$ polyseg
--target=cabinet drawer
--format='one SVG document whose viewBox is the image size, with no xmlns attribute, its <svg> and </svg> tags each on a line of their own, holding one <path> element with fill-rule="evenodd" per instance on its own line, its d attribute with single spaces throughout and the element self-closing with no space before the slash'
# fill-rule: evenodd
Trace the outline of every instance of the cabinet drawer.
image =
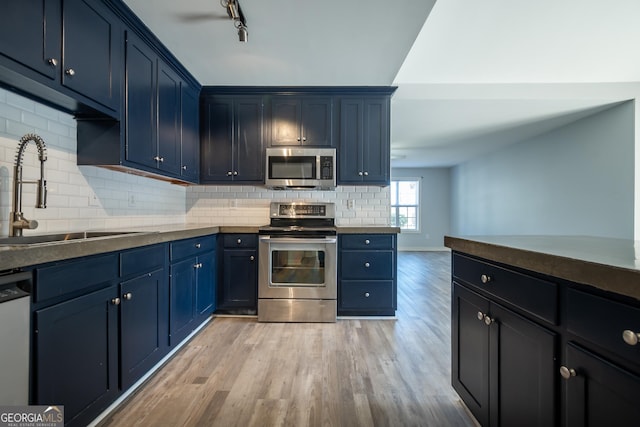
<svg viewBox="0 0 640 427">
<path fill-rule="evenodd" d="M 627 335 L 640 333 L 640 308 L 611 300 L 575 289 L 570 288 L 567 292 L 567 330 L 572 333 L 633 362 L 640 364 L 640 343 L 633 345 L 626 343 L 623 337 L 627 330 Z"/>
<path fill-rule="evenodd" d="M 99 284 L 108 282 L 117 279 L 118 275 L 118 253 L 113 253 L 74 261 L 66 262 L 56 265 L 36 269 L 36 279 L 34 297 L 34 302 L 39 302 L 51 298 L 73 293 Z"/>
<path fill-rule="evenodd" d="M 394 249 L 394 235 L 390 234 L 350 234 L 341 236 L 342 249 Z"/>
<path fill-rule="evenodd" d="M 257 248 L 258 242 L 258 234 L 223 234 L 223 244 L 225 248 Z"/>
<path fill-rule="evenodd" d="M 165 262 L 164 249 L 164 245 L 155 245 L 132 250 L 120 254 L 120 262 L 121 276 L 125 277 L 131 275 L 143 273 L 158 269 L 163 267 Z"/>
<path fill-rule="evenodd" d="M 394 251 L 342 251 L 340 256 L 341 266 L 341 278 L 346 279 L 393 279 L 395 270 L 394 261 Z"/>
<path fill-rule="evenodd" d="M 171 261 L 197 255 L 215 249 L 216 240 L 215 236 L 210 235 L 173 242 L 170 244 L 170 255 Z"/>
<path fill-rule="evenodd" d="M 344 309 L 386 309 L 394 307 L 393 281 L 359 281 L 343 280 L 341 284 L 340 308 Z"/>
<path fill-rule="evenodd" d="M 517 307 L 534 316 L 553 324 L 558 324 L 558 288 L 557 284 L 477 260 L 458 254 L 453 254 L 452 269 L 453 276 L 468 284 Z"/>
</svg>

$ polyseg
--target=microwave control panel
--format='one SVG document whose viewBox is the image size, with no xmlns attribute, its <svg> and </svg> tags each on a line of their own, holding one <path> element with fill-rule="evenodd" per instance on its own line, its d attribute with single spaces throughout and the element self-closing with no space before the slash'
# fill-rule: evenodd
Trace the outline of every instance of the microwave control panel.
<svg viewBox="0 0 640 427">
<path fill-rule="evenodd" d="M 320 156 L 320 180 L 331 180 L 334 178 L 333 163 L 333 156 Z"/>
</svg>

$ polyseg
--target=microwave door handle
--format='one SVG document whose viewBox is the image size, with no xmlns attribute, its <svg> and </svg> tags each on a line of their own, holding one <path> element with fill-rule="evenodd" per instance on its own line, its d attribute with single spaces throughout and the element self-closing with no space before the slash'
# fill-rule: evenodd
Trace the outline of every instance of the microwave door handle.
<svg viewBox="0 0 640 427">
<path fill-rule="evenodd" d="M 336 237 L 314 238 L 300 238 L 282 237 L 273 238 L 270 236 L 260 236 L 259 240 L 264 242 L 285 243 L 325 243 L 334 244 L 338 241 Z"/>
</svg>

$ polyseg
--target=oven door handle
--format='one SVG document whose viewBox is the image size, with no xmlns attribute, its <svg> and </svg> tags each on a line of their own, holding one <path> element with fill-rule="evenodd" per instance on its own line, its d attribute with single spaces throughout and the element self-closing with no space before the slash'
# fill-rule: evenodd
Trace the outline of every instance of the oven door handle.
<svg viewBox="0 0 640 427">
<path fill-rule="evenodd" d="M 336 237 L 308 238 L 300 237 L 301 238 L 293 237 L 276 237 L 274 238 L 270 236 L 260 236 L 259 240 L 266 243 L 270 242 L 277 243 L 323 243 L 334 244 L 338 242 Z"/>
</svg>

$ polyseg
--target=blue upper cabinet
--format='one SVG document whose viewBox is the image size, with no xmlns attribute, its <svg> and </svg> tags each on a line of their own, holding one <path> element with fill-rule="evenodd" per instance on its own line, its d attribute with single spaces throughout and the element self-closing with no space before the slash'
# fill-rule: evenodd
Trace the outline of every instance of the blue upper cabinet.
<svg viewBox="0 0 640 427">
<path fill-rule="evenodd" d="M 339 167 L 338 184 L 388 185 L 390 181 L 390 101 L 389 96 L 345 96 L 340 99 L 340 138 L 338 156 Z"/>
<path fill-rule="evenodd" d="M 270 146 L 292 146 L 299 145 L 329 147 L 334 146 L 333 129 L 333 98 L 329 96 L 310 95 L 306 96 L 273 96 L 271 102 L 271 125 L 272 133 Z"/>
<path fill-rule="evenodd" d="M 120 20 L 99 0 L 8 0 L 3 3 L 3 10 L 0 16 L 0 80 L 25 93 L 61 107 L 68 111 L 84 113 L 97 112 L 118 118 L 121 98 L 121 83 L 123 68 L 123 57 L 122 48 L 123 28 Z"/>
</svg>

